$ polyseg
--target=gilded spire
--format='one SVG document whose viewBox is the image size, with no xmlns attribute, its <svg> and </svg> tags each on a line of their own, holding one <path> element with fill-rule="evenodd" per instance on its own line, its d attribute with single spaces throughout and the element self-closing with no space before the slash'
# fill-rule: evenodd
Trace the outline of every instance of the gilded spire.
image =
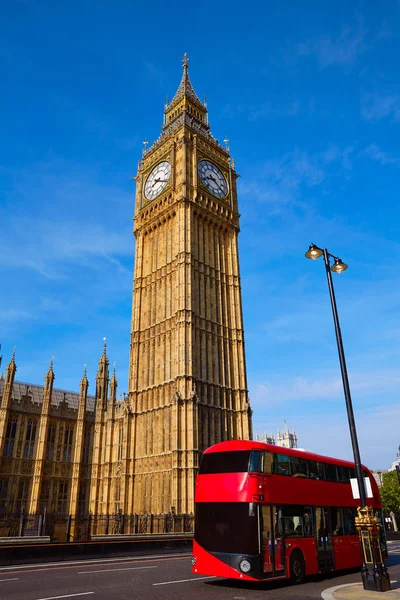
<svg viewBox="0 0 400 600">
<path fill-rule="evenodd" d="M 99 367 L 106 365 L 108 366 L 109 362 L 107 355 L 107 348 L 106 337 L 104 337 L 103 340 L 104 344 L 103 345 L 103 352 L 101 357 L 99 361 Z"/>
<path fill-rule="evenodd" d="M 14 373 L 17 369 L 17 367 L 15 365 L 15 347 L 14 345 L 13 351 L 10 362 L 9 362 L 7 367 L 7 371 L 14 371 Z"/>
<path fill-rule="evenodd" d="M 53 370 L 53 365 L 54 355 L 52 355 L 50 363 L 49 368 L 47 375 L 53 374 L 54 373 Z"/>
<path fill-rule="evenodd" d="M 113 372 L 110 383 L 111 388 L 116 387 L 118 384 L 116 377 L 116 362 L 114 362 L 113 365 Z"/>
<path fill-rule="evenodd" d="M 87 373 L 86 362 L 84 365 L 84 371 L 83 376 L 81 380 L 81 386 L 84 385 L 88 385 Z"/>
<path fill-rule="evenodd" d="M 11 382 L 14 380 L 14 376 L 17 369 L 15 361 L 15 349 L 16 347 L 14 346 L 11 360 L 6 369 L 6 382 Z"/>
<path fill-rule="evenodd" d="M 183 71 L 181 81 L 178 88 L 176 93 L 171 102 L 167 107 L 167 111 L 177 102 L 185 97 L 193 101 L 199 105 L 204 109 L 203 105 L 199 99 L 193 87 L 189 77 L 188 69 L 189 63 L 189 59 L 185 52 L 182 62 Z"/>
</svg>

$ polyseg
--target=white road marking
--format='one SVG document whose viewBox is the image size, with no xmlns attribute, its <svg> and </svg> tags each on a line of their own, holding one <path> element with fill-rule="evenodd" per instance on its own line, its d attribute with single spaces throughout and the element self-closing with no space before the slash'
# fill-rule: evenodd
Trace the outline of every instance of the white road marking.
<svg viewBox="0 0 400 600">
<path fill-rule="evenodd" d="M 0 582 L 15 581 L 20 579 L 18 578 L 10 578 L 6 579 L 0 579 Z"/>
<path fill-rule="evenodd" d="M 74 594 L 64 595 L 55 597 L 51 597 L 38 599 L 39 600 L 56 600 L 64 598 L 68 598 L 72 597 L 83 596 L 93 594 L 95 593 L 92 591 L 89 592 L 80 593 Z"/>
<path fill-rule="evenodd" d="M 29 568 L 58 566 L 73 565 L 98 564 L 133 560 L 131 561 L 138 561 L 148 559 L 168 559 L 178 557 L 191 557 L 192 553 L 177 553 L 175 554 L 147 555 L 145 556 L 132 557 L 128 555 L 124 557 L 104 559 L 92 559 L 72 561 L 62 561 L 55 563 L 34 563 L 21 565 L 17 565 L 5 567 L 0 567 L 0 573 L 3 571 L 12 571 Z"/>
<path fill-rule="evenodd" d="M 79 574 L 102 573 L 108 572 L 121 571 L 135 570 L 150 569 L 159 568 L 156 566 L 147 566 L 145 567 L 131 567 L 125 568 L 109 569 L 95 570 L 80 572 L 77 573 Z"/>
<path fill-rule="evenodd" d="M 152 584 L 154 586 L 165 585 L 179 583 L 192 581 L 204 579 L 217 578 L 214 576 L 210 576 L 208 577 L 199 577 L 188 579 L 172 581 L 156 583 Z"/>
</svg>

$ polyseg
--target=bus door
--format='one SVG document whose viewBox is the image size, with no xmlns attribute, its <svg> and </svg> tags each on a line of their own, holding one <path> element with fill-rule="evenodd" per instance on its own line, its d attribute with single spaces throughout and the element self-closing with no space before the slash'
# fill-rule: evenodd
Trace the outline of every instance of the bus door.
<svg viewBox="0 0 400 600">
<path fill-rule="evenodd" d="M 316 537 L 317 559 L 320 572 L 329 571 L 335 568 L 332 532 L 330 514 L 330 510 L 324 507 L 324 508 L 315 508 L 315 533 Z"/>
<path fill-rule="evenodd" d="M 264 577 L 269 577 L 284 576 L 286 572 L 285 567 L 285 545 L 282 533 L 283 532 L 281 511 L 275 506 L 271 506 L 261 505 L 262 519 L 262 546 L 263 568 Z"/>
</svg>

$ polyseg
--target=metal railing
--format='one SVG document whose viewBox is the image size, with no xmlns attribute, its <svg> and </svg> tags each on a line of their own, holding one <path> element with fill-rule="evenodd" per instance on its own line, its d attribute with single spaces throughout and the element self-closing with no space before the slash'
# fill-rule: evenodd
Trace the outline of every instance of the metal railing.
<svg viewBox="0 0 400 600">
<path fill-rule="evenodd" d="M 42 536 L 50 537 L 51 542 L 89 541 L 94 536 L 137 535 L 183 533 L 192 533 L 194 529 L 194 514 L 176 514 L 172 513 L 162 514 L 125 514 L 121 512 L 109 515 L 91 513 L 80 516 L 75 516 L 44 511 L 40 514 L 29 514 L 22 511 L 14 514 L 10 513 L 0 515 L 0 538 Z"/>
</svg>

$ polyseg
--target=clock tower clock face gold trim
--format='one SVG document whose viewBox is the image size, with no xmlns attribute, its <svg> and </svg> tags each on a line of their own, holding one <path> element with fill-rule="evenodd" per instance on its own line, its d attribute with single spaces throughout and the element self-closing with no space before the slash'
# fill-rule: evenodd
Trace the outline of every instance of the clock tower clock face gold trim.
<svg viewBox="0 0 400 600">
<path fill-rule="evenodd" d="M 208 191 L 217 198 L 224 198 L 228 192 L 228 186 L 225 177 L 217 166 L 209 160 L 201 160 L 198 165 L 198 170 L 201 181 Z"/>
<path fill-rule="evenodd" d="M 144 195 L 147 200 L 152 200 L 158 196 L 165 188 L 169 180 L 171 173 L 171 164 L 167 161 L 162 161 L 156 165 L 150 173 L 145 183 L 144 190 Z"/>
</svg>

